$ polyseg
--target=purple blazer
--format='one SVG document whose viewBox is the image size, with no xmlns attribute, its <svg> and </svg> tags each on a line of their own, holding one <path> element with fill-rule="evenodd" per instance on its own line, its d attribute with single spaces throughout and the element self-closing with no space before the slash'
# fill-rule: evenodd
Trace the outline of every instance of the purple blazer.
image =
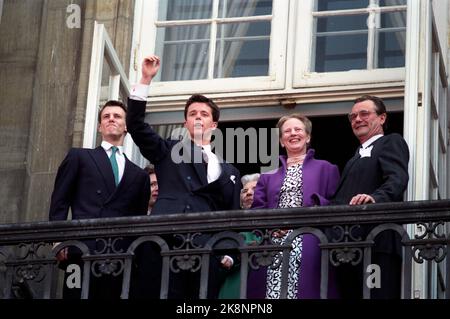
<svg viewBox="0 0 450 319">
<path fill-rule="evenodd" d="M 315 151 L 309 148 L 303 164 L 303 206 L 326 205 L 329 199 L 333 196 L 338 184 L 340 178 L 338 167 L 326 161 L 313 159 Z M 279 199 L 279 193 L 286 174 L 287 164 L 287 156 L 279 156 L 281 167 L 273 171 L 261 175 L 255 188 L 254 197 L 252 208 L 277 208 Z"/>
<path fill-rule="evenodd" d="M 339 181 L 339 171 L 337 166 L 323 160 L 317 160 L 313 158 L 315 150 L 309 149 L 303 164 L 303 206 L 324 205 L 328 204 L 328 199 L 333 196 Z M 302 247 L 302 261 L 300 267 L 300 280 L 297 294 L 297 298 L 302 299 L 316 299 L 320 298 L 320 280 L 321 252 L 319 246 L 319 240 L 314 236 L 310 234 L 304 234 Z M 280 156 L 281 167 L 273 171 L 261 175 L 256 186 L 252 208 L 277 208 L 279 199 L 279 193 L 286 174 L 286 156 Z M 258 270 L 249 273 L 247 297 L 251 299 L 265 298 L 266 284 L 266 269 L 263 267 Z M 339 296 L 335 282 L 334 269 L 330 269 L 328 281 L 328 297 L 333 299 Z"/>
</svg>

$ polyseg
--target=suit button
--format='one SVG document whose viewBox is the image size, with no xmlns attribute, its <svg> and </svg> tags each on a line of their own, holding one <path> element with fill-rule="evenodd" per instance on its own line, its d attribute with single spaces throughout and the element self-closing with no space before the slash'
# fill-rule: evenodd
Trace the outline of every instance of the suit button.
<svg viewBox="0 0 450 319">
<path fill-rule="evenodd" d="M 191 206 L 190 205 L 186 205 L 186 209 L 190 210 L 191 208 Z"/>
<path fill-rule="evenodd" d="M 97 190 L 96 193 L 100 195 L 102 192 L 101 190 Z"/>
<path fill-rule="evenodd" d="M 189 180 L 191 180 L 191 177 L 189 176 L 187 176 L 187 180 L 191 181 Z"/>
</svg>

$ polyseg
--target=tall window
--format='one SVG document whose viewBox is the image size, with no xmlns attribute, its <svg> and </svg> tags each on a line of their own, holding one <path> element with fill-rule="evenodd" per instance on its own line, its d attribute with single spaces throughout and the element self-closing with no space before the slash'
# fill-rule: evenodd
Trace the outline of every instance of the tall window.
<svg viewBox="0 0 450 319">
<path fill-rule="evenodd" d="M 298 33 L 311 38 L 311 42 L 303 48 L 297 45 L 297 50 L 307 56 L 306 61 L 297 63 L 302 71 L 302 75 L 313 73 L 321 73 L 342 72 L 354 70 L 371 70 L 403 68 L 405 64 L 406 20 L 406 0 L 307 0 L 301 4 L 300 11 L 304 10 L 309 3 L 310 29 L 308 34 Z M 394 79 L 400 80 L 398 74 L 383 74 L 379 72 L 375 74 L 379 80 Z M 356 78 L 348 78 L 352 83 L 360 81 Z M 341 81 L 347 82 L 344 76 Z M 324 80 L 323 76 L 317 83 Z"/>
<path fill-rule="evenodd" d="M 206 0 L 166 0 L 161 2 L 157 33 L 157 54 L 164 56 L 168 63 L 163 64 L 161 75 L 161 81 L 196 80 L 218 78 L 256 76 L 268 76 L 271 25 L 272 15 L 272 0 L 222 0 L 218 1 Z"/>
<path fill-rule="evenodd" d="M 177 92 L 194 90 L 200 87 L 205 91 L 209 90 L 216 92 L 218 85 L 225 84 L 228 91 L 263 89 L 267 87 L 274 88 L 283 88 L 284 78 L 288 5 L 282 0 L 153 0 L 153 9 L 157 9 L 154 24 L 156 30 L 154 38 L 154 52 L 163 59 L 161 69 L 155 82 L 159 82 L 171 91 L 171 81 L 176 83 L 172 88 Z M 184 81 L 183 86 L 179 85 L 179 81 Z M 155 85 L 157 93 L 159 85 Z M 164 95 L 166 90 L 161 90 Z"/>
<path fill-rule="evenodd" d="M 315 31 L 313 35 L 316 45 L 311 52 L 314 57 L 311 67 L 311 71 L 322 72 L 332 72 L 356 69 L 368 69 L 401 67 L 405 66 L 405 43 L 406 21 L 406 0 L 365 1 L 319 0 L 317 4 L 317 10 L 313 12 Z"/>
</svg>

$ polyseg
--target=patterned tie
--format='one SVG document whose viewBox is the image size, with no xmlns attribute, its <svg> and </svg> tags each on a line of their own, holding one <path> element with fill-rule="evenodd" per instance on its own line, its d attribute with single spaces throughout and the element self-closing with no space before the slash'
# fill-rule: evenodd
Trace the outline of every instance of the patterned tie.
<svg viewBox="0 0 450 319">
<path fill-rule="evenodd" d="M 115 185 L 117 186 L 119 182 L 119 171 L 117 162 L 116 157 L 116 152 L 118 151 L 118 147 L 114 146 L 113 145 L 111 149 L 112 153 L 109 159 L 110 159 L 111 164 L 114 176 L 115 181 Z"/>
</svg>

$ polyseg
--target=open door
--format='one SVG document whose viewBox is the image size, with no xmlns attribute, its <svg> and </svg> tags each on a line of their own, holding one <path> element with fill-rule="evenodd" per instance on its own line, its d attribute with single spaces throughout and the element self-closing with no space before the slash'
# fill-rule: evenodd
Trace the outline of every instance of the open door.
<svg viewBox="0 0 450 319">
<path fill-rule="evenodd" d="M 88 148 L 93 148 L 97 146 L 99 137 L 97 132 L 98 114 L 101 107 L 106 101 L 111 99 L 124 101 L 126 103 L 130 90 L 130 86 L 129 81 L 108 34 L 103 24 L 95 22 L 93 39 L 87 101 L 83 143 L 83 147 Z M 139 165 L 142 159 L 129 134 L 125 137 L 124 147 L 124 151 L 128 158 Z"/>
<path fill-rule="evenodd" d="M 439 40 L 434 13 L 438 8 L 439 4 L 430 1 L 408 0 L 408 6 L 406 72 L 405 81 L 405 103 L 404 136 L 410 148 L 409 174 L 410 178 L 406 200 L 427 200 L 448 198 L 448 185 L 447 172 L 449 167 L 448 162 L 448 118 L 447 73 L 440 44 L 444 39 Z M 443 298 L 442 290 L 449 284 L 449 279 L 443 263 L 439 263 L 429 260 L 422 263 L 413 263 L 412 298 Z M 434 229 L 435 233 L 427 231 L 423 225 L 408 225 L 408 231 L 413 239 L 415 234 L 426 236 L 430 238 L 446 231 L 443 227 Z"/>
</svg>

